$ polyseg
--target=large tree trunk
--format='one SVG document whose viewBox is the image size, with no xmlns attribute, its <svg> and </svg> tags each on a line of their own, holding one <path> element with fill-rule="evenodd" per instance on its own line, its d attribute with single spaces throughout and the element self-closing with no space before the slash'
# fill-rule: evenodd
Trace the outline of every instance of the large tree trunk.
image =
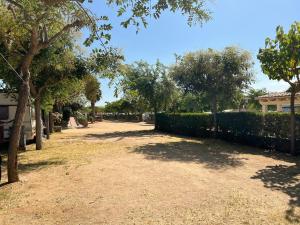
<svg viewBox="0 0 300 225">
<path fill-rule="evenodd" d="M 40 95 L 37 95 L 35 99 L 34 106 L 35 104 L 35 110 L 36 128 L 36 150 L 41 150 L 42 148 L 42 126 L 41 109 L 41 104 Z"/>
<path fill-rule="evenodd" d="M 92 117 L 91 121 L 94 122 L 95 118 L 95 113 L 96 115 L 95 108 L 95 102 L 93 101 L 91 101 Z"/>
<path fill-rule="evenodd" d="M 291 94 L 290 111 L 291 109 L 290 120 L 290 133 L 291 131 L 290 140 L 291 145 L 290 148 L 290 153 L 294 155 L 296 154 L 295 143 L 295 95 L 296 93 L 295 88 L 292 87 Z"/>
<path fill-rule="evenodd" d="M 29 85 L 29 77 L 30 75 L 28 69 L 25 67 L 22 71 L 23 77 L 23 81 L 19 88 L 17 108 L 13 125 L 11 132 L 9 144 L 8 157 L 7 169 L 8 181 L 9 183 L 16 182 L 19 180 L 18 173 L 18 162 L 17 157 L 21 131 L 25 115 L 26 107 L 27 107 L 30 90 Z"/>
</svg>

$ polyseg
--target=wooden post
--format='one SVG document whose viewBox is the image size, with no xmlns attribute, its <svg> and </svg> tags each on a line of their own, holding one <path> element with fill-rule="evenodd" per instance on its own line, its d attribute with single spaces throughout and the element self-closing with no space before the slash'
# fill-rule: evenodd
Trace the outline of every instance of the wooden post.
<svg viewBox="0 0 300 225">
<path fill-rule="evenodd" d="M 25 128 L 26 127 L 22 126 L 20 138 L 19 143 L 19 150 L 26 151 L 26 139 Z"/>
</svg>

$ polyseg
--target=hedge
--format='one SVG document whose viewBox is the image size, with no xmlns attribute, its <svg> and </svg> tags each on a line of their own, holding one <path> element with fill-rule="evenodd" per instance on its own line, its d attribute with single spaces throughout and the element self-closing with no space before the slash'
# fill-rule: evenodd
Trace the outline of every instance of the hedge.
<svg viewBox="0 0 300 225">
<path fill-rule="evenodd" d="M 268 114 L 245 112 L 236 112 L 232 113 L 217 113 L 217 132 L 214 132 L 213 119 L 212 114 L 196 113 L 185 113 L 171 114 L 161 113 L 156 116 L 156 129 L 162 131 L 177 134 L 200 137 L 215 137 L 229 141 L 245 144 L 258 147 L 270 149 L 275 149 L 281 151 L 289 151 L 290 141 L 289 142 L 290 126 L 290 115 L 287 113 L 266 113 Z M 300 150 L 300 115 L 296 115 L 296 140 L 297 138 L 296 147 L 299 152 Z"/>
<path fill-rule="evenodd" d="M 103 114 L 103 119 L 106 120 L 114 120 L 131 121 L 140 121 L 142 120 L 141 115 L 135 114 L 129 114 L 113 113 L 107 113 Z"/>
</svg>

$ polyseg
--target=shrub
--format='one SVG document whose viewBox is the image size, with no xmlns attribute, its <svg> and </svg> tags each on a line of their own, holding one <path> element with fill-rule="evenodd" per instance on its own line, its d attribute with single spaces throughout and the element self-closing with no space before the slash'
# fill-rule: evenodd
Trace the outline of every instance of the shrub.
<svg viewBox="0 0 300 225">
<path fill-rule="evenodd" d="M 59 126 L 63 125 L 62 124 L 62 114 L 61 114 L 57 112 L 53 113 L 52 112 L 52 116 L 54 125 Z"/>
<path fill-rule="evenodd" d="M 264 115 L 262 113 L 244 112 L 236 112 L 232 113 L 217 113 L 217 121 L 218 127 L 217 137 L 221 139 L 264 148 L 275 149 L 282 151 L 289 151 L 290 116 L 286 113 L 268 113 Z M 156 129 L 167 132 L 186 135 L 202 137 L 211 137 L 214 129 L 213 124 L 213 119 L 211 114 L 187 113 L 183 113 L 181 114 L 158 114 L 156 120 Z M 300 115 L 296 115 L 296 133 L 298 150 L 300 150 Z"/>
<path fill-rule="evenodd" d="M 85 118 L 81 117 L 77 119 L 77 122 L 84 127 L 88 127 L 88 120 Z"/>
</svg>

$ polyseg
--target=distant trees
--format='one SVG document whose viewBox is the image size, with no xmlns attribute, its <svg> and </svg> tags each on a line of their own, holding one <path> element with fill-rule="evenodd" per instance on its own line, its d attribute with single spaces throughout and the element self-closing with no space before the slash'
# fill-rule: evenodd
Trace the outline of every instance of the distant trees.
<svg viewBox="0 0 300 225">
<path fill-rule="evenodd" d="M 95 103 L 101 99 L 102 92 L 101 91 L 100 87 L 100 83 L 96 77 L 90 74 L 85 77 L 85 95 L 87 99 L 88 100 L 89 100 L 91 104 L 92 116 L 94 119 L 95 117 Z"/>
<path fill-rule="evenodd" d="M 167 110 L 170 105 L 175 88 L 175 85 L 172 80 L 168 77 L 167 72 L 167 68 L 162 64 L 158 61 L 155 65 L 151 65 L 144 61 L 140 61 L 127 66 L 123 73 L 123 77 L 121 83 L 122 89 L 126 96 L 136 94 L 141 97 L 146 103 L 149 109 L 155 113 L 161 110 Z"/>
<path fill-rule="evenodd" d="M 260 49 L 257 57 L 260 61 L 263 72 L 272 80 L 282 80 L 286 82 L 290 85 L 290 90 L 291 96 L 290 100 L 291 116 L 290 126 L 291 132 L 291 153 L 295 155 L 295 97 L 296 93 L 300 91 L 300 22 L 295 22 L 287 33 L 285 33 L 283 27 L 278 26 L 276 30 L 276 38 L 273 40 L 267 37 L 266 41 L 265 48 Z"/>
<path fill-rule="evenodd" d="M 189 92 L 198 95 L 204 96 L 209 102 L 211 111 L 214 115 L 214 123 L 216 128 L 216 115 L 222 105 L 227 102 L 232 102 L 238 93 L 249 85 L 252 80 L 252 62 L 250 54 L 246 51 L 233 47 L 227 47 L 222 51 L 218 51 L 210 49 L 203 51 L 196 52 L 177 57 L 176 62 L 170 69 L 171 76 L 176 82 L 178 86 L 182 88 L 184 92 Z"/>
</svg>

